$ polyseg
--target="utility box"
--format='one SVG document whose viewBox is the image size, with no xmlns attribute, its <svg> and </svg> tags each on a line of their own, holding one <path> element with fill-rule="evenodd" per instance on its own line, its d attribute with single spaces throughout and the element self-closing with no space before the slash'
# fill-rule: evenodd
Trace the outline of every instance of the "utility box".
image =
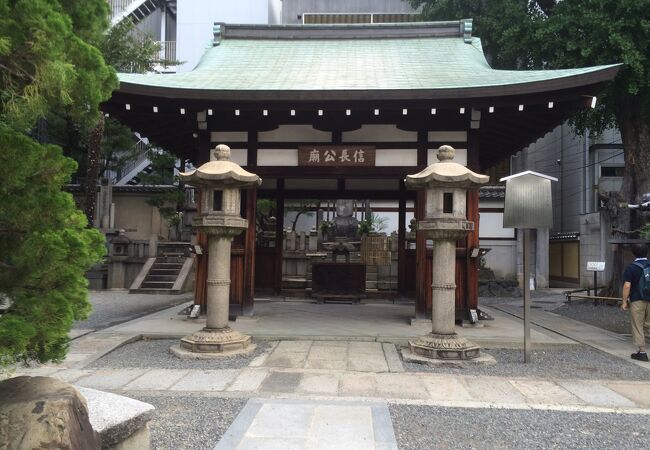
<svg viewBox="0 0 650 450">
<path fill-rule="evenodd" d="M 506 181 L 506 187 L 503 223 L 504 228 L 525 228 L 529 229 L 540 228 L 552 228 L 553 220 L 551 181 L 557 181 L 557 178 L 531 171 L 527 171 L 505 177 L 499 181 Z"/>
</svg>

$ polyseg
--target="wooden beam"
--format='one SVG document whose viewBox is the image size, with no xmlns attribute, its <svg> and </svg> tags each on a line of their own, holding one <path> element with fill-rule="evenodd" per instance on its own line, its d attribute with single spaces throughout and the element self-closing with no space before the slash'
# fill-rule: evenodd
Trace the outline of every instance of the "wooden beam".
<svg viewBox="0 0 650 450">
<path fill-rule="evenodd" d="M 479 247 L 479 193 L 478 189 L 468 190 L 467 199 L 467 219 L 474 222 L 474 230 L 468 233 L 466 240 L 466 283 L 464 296 L 465 302 L 464 307 L 464 311 L 461 312 L 463 319 L 469 319 L 469 309 L 476 309 L 478 305 L 478 280 L 479 258 L 474 258 L 470 257 L 472 249 Z M 468 134 L 468 168 L 474 171 L 479 171 L 479 135 L 478 130 L 470 130 Z"/>
<path fill-rule="evenodd" d="M 426 259 L 427 255 L 426 242 L 426 235 L 422 232 L 418 231 L 416 237 L 416 272 L 415 301 L 415 315 L 416 319 L 427 319 L 426 289 L 431 289 L 431 286 L 426 286 Z M 426 193 L 422 190 L 417 192 L 417 197 L 415 205 L 415 217 L 418 221 L 424 219 L 425 213 Z"/>
<path fill-rule="evenodd" d="M 406 279 L 406 254 L 405 250 L 406 240 L 406 190 L 403 180 L 400 183 L 398 210 L 398 293 L 403 296 L 407 293 Z"/>
<path fill-rule="evenodd" d="M 242 307 L 242 316 L 253 316 L 254 300 L 255 270 L 256 222 L 256 215 L 257 191 L 254 187 L 246 190 L 246 217 L 248 221 L 248 227 L 245 232 L 244 247 L 244 289 Z"/>
<path fill-rule="evenodd" d="M 283 251 L 284 229 L 284 199 L 283 195 L 284 187 L 284 179 L 278 179 L 276 193 L 278 194 L 276 198 L 276 224 L 275 247 L 275 270 L 274 291 L 275 295 L 280 295 L 283 271 Z"/>
</svg>

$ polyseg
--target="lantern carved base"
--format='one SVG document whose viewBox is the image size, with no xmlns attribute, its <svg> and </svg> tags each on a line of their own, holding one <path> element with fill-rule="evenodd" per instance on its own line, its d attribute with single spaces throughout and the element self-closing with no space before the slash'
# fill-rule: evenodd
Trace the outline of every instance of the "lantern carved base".
<svg viewBox="0 0 650 450">
<path fill-rule="evenodd" d="M 249 353 L 253 351 L 256 347 L 251 341 L 251 337 L 227 327 L 226 328 L 214 329 L 205 328 L 191 335 L 182 338 L 179 345 L 172 346 L 170 350 L 175 355 L 182 358 L 205 359 L 217 358 L 236 354 Z"/>
<path fill-rule="evenodd" d="M 437 366 L 461 366 L 469 364 L 473 365 L 477 364 L 492 365 L 496 363 L 495 359 L 491 356 L 480 352 L 480 347 L 465 338 L 455 334 L 449 335 L 442 335 L 430 333 L 413 341 L 409 341 L 409 347 L 404 349 L 402 353 L 405 361 Z"/>
</svg>

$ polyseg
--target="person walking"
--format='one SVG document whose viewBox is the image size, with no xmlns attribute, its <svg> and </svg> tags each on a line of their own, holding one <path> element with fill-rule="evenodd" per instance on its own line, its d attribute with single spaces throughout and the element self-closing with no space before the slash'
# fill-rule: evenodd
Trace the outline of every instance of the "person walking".
<svg viewBox="0 0 650 450">
<path fill-rule="evenodd" d="M 631 358 L 640 361 L 648 361 L 648 357 L 645 346 L 645 337 L 644 328 L 650 329 L 650 297 L 644 298 L 640 285 L 644 282 L 640 279 L 644 273 L 644 269 L 650 265 L 647 258 L 648 250 L 646 244 L 634 244 L 631 250 L 636 259 L 625 270 L 623 276 L 624 283 L 623 288 L 621 310 L 630 310 L 633 343 L 639 348 L 637 352 L 631 354 Z"/>
</svg>

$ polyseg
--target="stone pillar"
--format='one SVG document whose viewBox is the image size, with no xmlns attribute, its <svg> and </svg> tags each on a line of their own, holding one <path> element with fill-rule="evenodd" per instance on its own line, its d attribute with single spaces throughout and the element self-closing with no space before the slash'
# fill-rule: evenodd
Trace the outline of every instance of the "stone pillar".
<svg viewBox="0 0 650 450">
<path fill-rule="evenodd" d="M 232 238 L 228 236 L 213 235 L 209 237 L 209 243 L 207 289 L 207 319 L 206 328 L 211 329 L 222 329 L 228 327 L 230 284 L 230 258 Z"/>
<path fill-rule="evenodd" d="M 536 253 L 535 251 L 536 261 L 535 265 L 536 271 L 536 288 L 549 288 L 549 230 L 546 228 L 537 228 L 536 231 Z"/>
<path fill-rule="evenodd" d="M 434 240 L 432 251 L 432 264 L 433 268 L 432 277 L 432 333 L 443 335 L 453 335 L 455 331 L 455 264 L 449 263 L 455 260 L 456 244 L 452 241 L 442 241 Z"/>
</svg>

